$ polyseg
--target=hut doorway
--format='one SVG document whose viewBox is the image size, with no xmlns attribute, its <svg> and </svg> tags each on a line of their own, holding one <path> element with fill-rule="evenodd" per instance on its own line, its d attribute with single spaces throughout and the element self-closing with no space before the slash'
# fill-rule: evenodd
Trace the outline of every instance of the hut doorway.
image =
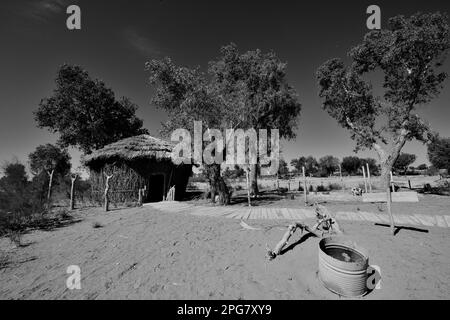
<svg viewBox="0 0 450 320">
<path fill-rule="evenodd" d="M 163 174 L 156 174 L 149 177 L 147 189 L 148 189 L 148 193 L 147 197 L 146 202 L 160 202 L 164 200 L 165 178 Z"/>
</svg>

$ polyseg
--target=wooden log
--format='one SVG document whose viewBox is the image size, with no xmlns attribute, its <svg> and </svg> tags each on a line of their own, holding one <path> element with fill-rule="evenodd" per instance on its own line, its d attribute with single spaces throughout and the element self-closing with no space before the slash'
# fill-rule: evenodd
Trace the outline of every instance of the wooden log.
<svg viewBox="0 0 450 320">
<path fill-rule="evenodd" d="M 302 233 L 306 226 L 301 223 L 295 223 L 288 226 L 288 229 L 281 239 L 278 243 L 273 250 L 268 249 L 267 256 L 268 259 L 271 260 L 275 259 L 276 256 L 280 255 L 281 252 L 284 246 L 287 245 L 288 241 L 298 228 L 300 228 Z"/>
<path fill-rule="evenodd" d="M 267 248 L 267 252 L 266 256 L 269 260 L 273 260 L 279 255 L 280 255 L 283 249 L 287 244 L 292 235 L 299 229 L 300 229 L 302 233 L 305 231 L 312 234 L 317 237 L 320 237 L 317 231 L 321 231 L 323 236 L 325 232 L 329 233 L 334 232 L 338 234 L 343 233 L 337 222 L 331 215 L 324 207 L 320 206 L 316 203 L 317 222 L 311 227 L 305 224 L 298 222 L 292 224 L 288 226 L 288 229 L 281 239 L 277 244 L 273 250 Z"/>
</svg>

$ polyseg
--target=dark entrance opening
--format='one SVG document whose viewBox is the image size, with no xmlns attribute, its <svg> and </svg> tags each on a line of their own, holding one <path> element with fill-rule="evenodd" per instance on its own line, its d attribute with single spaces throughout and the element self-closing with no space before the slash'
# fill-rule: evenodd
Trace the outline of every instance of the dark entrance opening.
<svg viewBox="0 0 450 320">
<path fill-rule="evenodd" d="M 148 191 L 146 202 L 158 202 L 163 201 L 164 193 L 164 175 L 160 174 L 158 175 L 151 175 L 149 178 L 147 187 Z"/>
</svg>

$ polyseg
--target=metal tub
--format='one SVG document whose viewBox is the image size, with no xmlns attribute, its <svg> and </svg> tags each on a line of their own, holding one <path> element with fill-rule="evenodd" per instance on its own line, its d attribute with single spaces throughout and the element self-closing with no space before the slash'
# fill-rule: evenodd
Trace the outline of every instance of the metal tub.
<svg viewBox="0 0 450 320">
<path fill-rule="evenodd" d="M 365 249 L 360 247 L 350 240 L 343 237 L 329 237 L 321 240 L 319 244 L 319 278 L 325 287 L 331 291 L 342 296 L 351 297 L 362 296 L 368 292 L 367 283 L 367 270 L 369 263 L 368 253 Z"/>
</svg>

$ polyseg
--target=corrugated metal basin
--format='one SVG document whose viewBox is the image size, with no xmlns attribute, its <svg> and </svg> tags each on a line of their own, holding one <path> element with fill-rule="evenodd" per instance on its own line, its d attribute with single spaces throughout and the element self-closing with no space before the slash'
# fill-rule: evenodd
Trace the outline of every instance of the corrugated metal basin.
<svg viewBox="0 0 450 320">
<path fill-rule="evenodd" d="M 367 270 L 369 261 L 368 253 L 365 249 L 360 247 L 352 241 L 344 237 L 328 237 L 321 240 L 319 244 L 319 278 L 327 289 L 342 296 L 355 297 L 364 295 L 367 291 Z"/>
</svg>

